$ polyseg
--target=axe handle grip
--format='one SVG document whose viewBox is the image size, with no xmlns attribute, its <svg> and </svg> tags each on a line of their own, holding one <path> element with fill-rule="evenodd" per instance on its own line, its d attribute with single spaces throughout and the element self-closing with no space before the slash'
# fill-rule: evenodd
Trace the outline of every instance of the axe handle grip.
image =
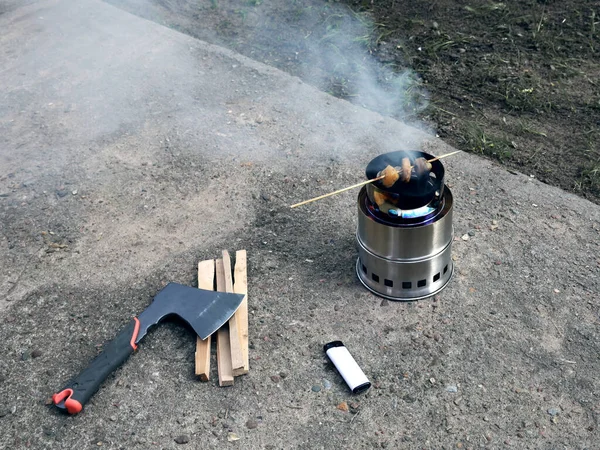
<svg viewBox="0 0 600 450">
<path fill-rule="evenodd" d="M 59 392 L 53 395 L 52 399 L 55 405 L 71 414 L 75 414 L 80 412 L 85 404 L 98 389 L 102 382 L 133 353 L 137 347 L 135 343 L 139 330 L 140 324 L 139 319 L 135 318 L 124 327 L 124 328 L 111 342 L 107 344 L 101 353 L 78 375 L 67 383 L 65 387 Z"/>
</svg>

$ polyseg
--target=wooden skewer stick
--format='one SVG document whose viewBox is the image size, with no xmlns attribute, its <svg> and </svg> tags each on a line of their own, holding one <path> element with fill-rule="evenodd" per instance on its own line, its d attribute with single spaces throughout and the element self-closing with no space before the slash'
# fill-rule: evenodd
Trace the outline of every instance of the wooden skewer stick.
<svg viewBox="0 0 600 450">
<path fill-rule="evenodd" d="M 436 157 L 435 157 L 429 160 L 426 161 L 430 163 L 447 157 L 448 157 L 458 153 L 462 151 L 460 150 L 459 150 Z"/>
<path fill-rule="evenodd" d="M 295 204 L 290 206 L 290 208 L 295 208 L 311 202 L 319 200 L 325 198 L 350 190 L 385 178 L 385 175 L 369 180 L 361 182 L 351 186 L 332 192 Z"/>
<path fill-rule="evenodd" d="M 290 208 L 295 208 L 312 202 L 336 195 L 340 193 L 378 181 L 386 177 L 383 175 L 378 177 L 349 186 L 326 194 L 297 203 L 290 206 Z M 461 152 L 461 150 L 445 154 L 426 161 L 430 163 L 455 154 Z M 411 166 L 411 169 L 415 166 Z"/>
</svg>

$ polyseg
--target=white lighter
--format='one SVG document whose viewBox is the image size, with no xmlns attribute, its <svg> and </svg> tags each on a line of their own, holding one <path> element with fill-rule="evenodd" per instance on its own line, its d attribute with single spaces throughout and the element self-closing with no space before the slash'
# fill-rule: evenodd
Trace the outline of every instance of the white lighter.
<svg viewBox="0 0 600 450">
<path fill-rule="evenodd" d="M 332 362 L 351 390 L 356 394 L 366 390 L 372 385 L 347 349 L 341 341 L 333 341 L 324 345 L 324 350 L 329 358 Z"/>
</svg>

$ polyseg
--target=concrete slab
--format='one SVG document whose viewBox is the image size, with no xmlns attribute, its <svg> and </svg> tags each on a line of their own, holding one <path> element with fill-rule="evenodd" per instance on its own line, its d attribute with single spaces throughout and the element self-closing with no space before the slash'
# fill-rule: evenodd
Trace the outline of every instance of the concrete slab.
<svg viewBox="0 0 600 450">
<path fill-rule="evenodd" d="M 393 448 L 514 445 L 520 448 L 594 447 L 600 409 L 599 350 L 600 207 L 466 153 L 447 161 L 448 181 L 455 195 L 455 279 L 438 298 L 409 304 L 384 302 L 366 291 L 355 278 L 356 191 L 291 211 L 287 205 L 361 180 L 367 161 L 386 151 L 421 147 L 437 155 L 453 150 L 427 133 L 329 96 L 277 70 L 94 1 L 51 0 L 31 4 L 0 15 L 0 352 L 0 443 L 7 448 L 155 448 L 176 448 L 175 438 L 185 434 L 194 448 L 221 448 L 237 436 L 242 448 L 315 448 L 385 446 Z M 44 403 L 98 352 L 99 347 L 145 306 L 166 281 L 195 284 L 195 264 L 202 259 L 217 257 L 222 249 L 249 251 L 251 371 L 230 389 L 193 379 L 194 336 L 175 322 L 152 331 L 137 353 L 105 383 L 80 415 L 66 418 Z M 342 338 L 375 385 L 367 394 L 353 397 L 323 357 L 322 343 Z M 351 413 L 336 409 L 343 400 L 352 406 Z"/>
</svg>

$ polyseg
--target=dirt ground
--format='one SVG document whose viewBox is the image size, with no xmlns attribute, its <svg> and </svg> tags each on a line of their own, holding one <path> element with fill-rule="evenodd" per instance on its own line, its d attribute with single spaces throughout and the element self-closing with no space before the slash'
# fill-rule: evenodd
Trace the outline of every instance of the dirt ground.
<svg viewBox="0 0 600 450">
<path fill-rule="evenodd" d="M 289 204 L 362 180 L 366 163 L 386 150 L 418 146 L 435 155 L 452 151 L 450 146 L 392 119 L 323 93 L 271 66 L 297 63 L 272 52 L 273 64 L 265 65 L 93 0 L 43 0 L 24 7 L 12 2 L 0 17 L 0 330 L 0 448 L 211 449 L 465 448 L 595 449 L 600 419 L 600 207 L 522 173 L 504 171 L 496 161 L 465 154 L 446 160 L 447 182 L 454 196 L 453 280 L 439 296 L 414 303 L 384 301 L 364 289 L 355 276 L 356 191 L 291 211 Z M 195 336 L 175 319 L 151 331 L 138 350 L 102 387 L 78 416 L 66 416 L 51 405 L 48 398 L 83 368 L 133 315 L 139 314 L 166 281 L 195 285 L 197 261 L 217 257 L 224 250 L 248 249 L 251 371 L 229 388 L 220 388 L 214 380 L 201 384 L 193 374 Z M 324 356 L 321 345 L 336 338 L 344 341 L 374 385 L 367 393 L 353 396 Z M 383 69 L 378 75 L 414 88 L 401 108 L 390 109 L 404 119 L 417 120 L 432 106 L 412 75 L 397 79 Z M 363 105 L 365 91 L 383 100 L 379 90 L 355 90 L 320 69 L 318 57 L 300 72 Z M 235 25 L 195 29 L 208 40 L 269 15 L 254 13 L 266 4 L 255 2 L 236 6 Z M 153 20 L 181 3 L 138 3 Z M 219 3 L 194 6 L 216 23 L 227 5 Z M 182 28 L 199 20 L 192 11 L 177 11 Z M 295 2 L 299 16 L 312 20 L 310 3 Z M 288 34 L 302 37 L 307 56 L 316 54 L 292 22 Z M 356 31 L 354 20 L 342 25 Z"/>
<path fill-rule="evenodd" d="M 151 0 L 107 0 L 124 9 L 204 40 L 226 46 L 245 55 L 294 74 L 330 93 L 405 120 L 411 116 L 425 121 L 446 141 L 457 148 L 495 159 L 504 165 L 600 203 L 600 110 L 599 5 L 586 0 L 552 1 L 538 0 L 499 2 L 444 0 L 421 2 L 401 0 L 368 1 L 344 0 L 340 1 L 304 0 L 289 2 L 250 0 Z M 379 64 L 374 70 L 380 84 L 392 88 L 388 71 L 399 73 L 410 67 L 415 72 L 405 89 L 429 99 L 396 111 L 389 111 L 379 103 L 370 102 L 358 87 L 357 67 L 370 57 Z M 334 63 L 330 58 L 315 58 L 310 49 L 316 45 L 337 57 Z M 362 54 L 353 60 L 346 58 L 349 47 Z"/>
</svg>

